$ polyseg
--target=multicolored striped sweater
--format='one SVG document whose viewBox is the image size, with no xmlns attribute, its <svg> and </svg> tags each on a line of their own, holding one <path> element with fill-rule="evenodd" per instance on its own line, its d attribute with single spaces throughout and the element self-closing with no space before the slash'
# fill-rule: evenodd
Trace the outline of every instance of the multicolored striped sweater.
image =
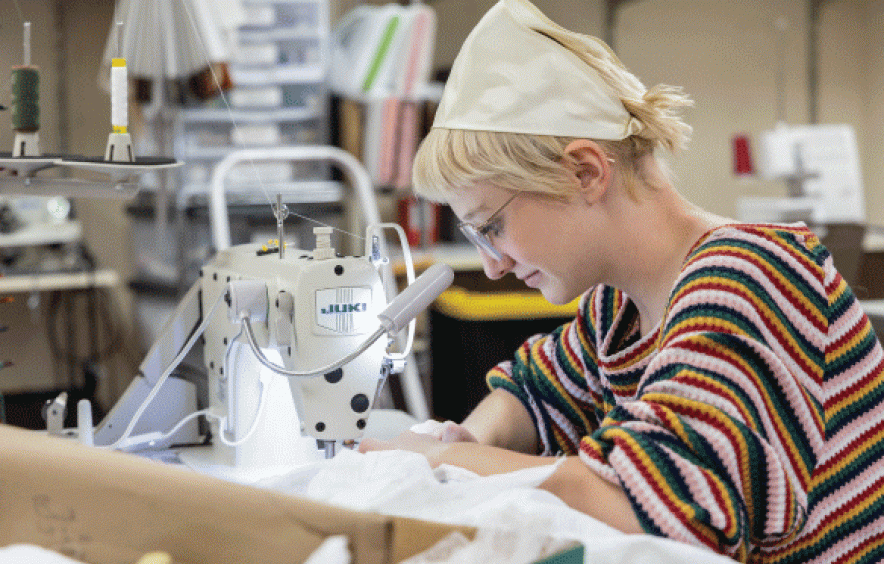
<svg viewBox="0 0 884 564">
<path fill-rule="evenodd" d="M 884 353 L 858 301 L 834 267 L 830 254 L 808 228 L 798 225 L 730 225 L 712 231 L 697 243 L 687 258 L 660 326 L 651 334 L 640 336 L 637 309 L 627 296 L 611 287 L 599 286 L 582 297 L 577 318 L 551 334 L 534 336 L 518 349 L 515 360 L 500 364 L 488 374 L 489 386 L 508 390 L 521 400 L 534 418 L 546 454 L 577 454 L 597 473 L 624 488 L 646 532 L 708 547 L 740 561 L 772 563 L 884 563 Z"/>
</svg>

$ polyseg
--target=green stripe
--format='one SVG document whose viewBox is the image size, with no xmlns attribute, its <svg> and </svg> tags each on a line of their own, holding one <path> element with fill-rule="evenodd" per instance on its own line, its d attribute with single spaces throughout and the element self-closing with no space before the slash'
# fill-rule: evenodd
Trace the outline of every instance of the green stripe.
<svg viewBox="0 0 884 564">
<path fill-rule="evenodd" d="M 362 88 L 364 92 L 368 92 L 371 88 L 376 78 L 385 57 L 392 43 L 393 38 L 399 22 L 399 16 L 395 16 L 390 19 L 384 32 L 371 66 L 367 75 L 364 80 Z"/>
</svg>

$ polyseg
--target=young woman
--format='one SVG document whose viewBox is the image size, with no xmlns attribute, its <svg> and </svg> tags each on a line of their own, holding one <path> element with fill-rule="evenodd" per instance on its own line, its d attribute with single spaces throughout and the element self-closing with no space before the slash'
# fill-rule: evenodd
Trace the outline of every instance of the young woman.
<svg viewBox="0 0 884 564">
<path fill-rule="evenodd" d="M 745 562 L 881 562 L 884 558 L 884 354 L 866 315 L 815 235 L 803 225 L 747 225 L 702 211 L 679 195 L 655 151 L 684 147 L 691 131 L 677 115 L 690 102 L 677 88 L 658 86 L 647 90 L 600 41 L 557 27 L 525 0 L 503 0 L 492 8 L 468 37 L 454 65 L 432 129 L 419 150 L 414 171 L 415 189 L 424 196 L 449 204 L 481 254 L 486 274 L 494 280 L 510 272 L 559 305 L 582 295 L 577 318 L 551 334 L 535 336 L 487 375 L 492 391 L 461 425 L 450 424 L 434 435 L 407 433 L 390 442 L 364 440 L 361 450 L 397 448 L 422 452 L 435 465 L 445 462 L 489 474 L 549 463 L 549 455 L 568 454 L 544 486 L 571 506 L 627 532 L 645 532 L 707 547 Z"/>
</svg>

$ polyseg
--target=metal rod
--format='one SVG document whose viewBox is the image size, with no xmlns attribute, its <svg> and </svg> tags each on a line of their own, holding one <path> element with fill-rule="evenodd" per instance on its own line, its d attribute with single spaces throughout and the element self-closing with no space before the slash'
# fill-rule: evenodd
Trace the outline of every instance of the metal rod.
<svg viewBox="0 0 884 564">
<path fill-rule="evenodd" d="M 776 95 L 776 124 L 786 123 L 786 99 L 785 88 L 786 90 L 785 75 L 787 44 L 787 40 L 786 36 L 789 25 L 785 17 L 778 17 L 775 22 L 777 36 L 776 41 L 777 46 Z"/>
<path fill-rule="evenodd" d="M 27 20 L 23 25 L 23 66 L 31 66 L 31 23 Z"/>
<path fill-rule="evenodd" d="M 808 111 L 808 123 L 813 124 L 818 123 L 818 102 L 819 80 L 818 55 L 819 51 L 819 37 L 818 28 L 820 20 L 822 8 L 826 0 L 810 0 L 808 11 L 808 24 L 807 35 L 808 39 L 807 58 Z"/>
<path fill-rule="evenodd" d="M 57 90 L 57 125 L 58 153 L 65 154 L 70 153 L 71 137 L 69 101 L 70 86 L 69 81 L 69 65 L 67 33 L 68 19 L 65 17 L 70 8 L 65 5 L 65 0 L 55 0 L 55 51 L 57 55 L 55 68 L 56 81 L 58 85 Z M 64 171 L 65 176 L 69 176 L 69 171 Z"/>
<path fill-rule="evenodd" d="M 117 46 L 117 57 L 123 58 L 123 28 L 124 22 L 118 21 L 116 24 Z"/>
<path fill-rule="evenodd" d="M 282 195 L 278 193 L 275 213 L 277 224 L 277 236 L 279 251 L 279 259 L 284 259 L 285 250 L 284 229 L 284 220 L 287 215 L 288 210 L 282 203 Z"/>
<path fill-rule="evenodd" d="M 336 453 L 336 442 L 333 440 L 325 440 L 323 443 L 324 454 L 326 459 L 330 459 L 334 457 Z"/>
</svg>

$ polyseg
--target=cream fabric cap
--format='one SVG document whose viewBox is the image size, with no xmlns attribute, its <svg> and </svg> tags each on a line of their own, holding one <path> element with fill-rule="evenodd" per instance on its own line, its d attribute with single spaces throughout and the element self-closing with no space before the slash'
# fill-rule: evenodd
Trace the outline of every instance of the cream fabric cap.
<svg viewBox="0 0 884 564">
<path fill-rule="evenodd" d="M 608 46 L 596 38 L 569 31 L 554 23 L 526 0 L 501 0 L 487 12 L 466 39 L 454 63 L 435 116 L 433 128 L 494 131 L 614 140 L 621 140 L 642 130 L 643 124 L 628 113 L 618 96 L 587 61 L 614 72 L 639 98 L 647 91 L 637 78 L 626 70 Z"/>
</svg>

